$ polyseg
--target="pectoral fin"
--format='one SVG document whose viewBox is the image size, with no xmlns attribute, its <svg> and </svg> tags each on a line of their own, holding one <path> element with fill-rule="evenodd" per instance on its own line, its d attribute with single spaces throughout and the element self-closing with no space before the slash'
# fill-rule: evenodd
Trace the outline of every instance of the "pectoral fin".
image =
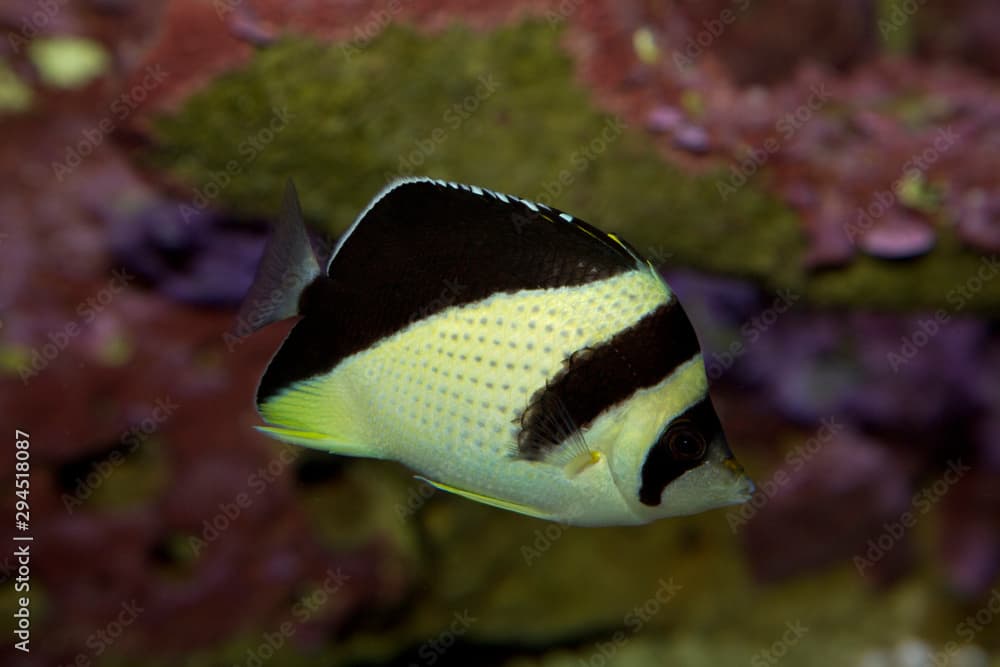
<svg viewBox="0 0 1000 667">
<path fill-rule="evenodd" d="M 557 520 L 555 516 L 531 506 L 504 500 L 462 489 L 457 487 L 434 481 L 422 476 L 415 476 L 416 478 L 426 482 L 437 488 L 487 505 L 545 520 Z"/>
<path fill-rule="evenodd" d="M 571 478 L 576 476 L 591 466 L 597 464 L 602 460 L 602 456 L 600 452 L 590 450 L 586 450 L 577 454 L 571 459 L 564 463 L 563 468 L 567 476 Z"/>
</svg>

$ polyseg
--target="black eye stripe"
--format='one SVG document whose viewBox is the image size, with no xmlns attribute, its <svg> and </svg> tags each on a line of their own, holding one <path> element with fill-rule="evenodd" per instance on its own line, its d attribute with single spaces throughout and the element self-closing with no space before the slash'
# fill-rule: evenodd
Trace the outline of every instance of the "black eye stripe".
<svg viewBox="0 0 1000 667">
<path fill-rule="evenodd" d="M 685 460 L 676 458 L 671 450 L 667 436 L 671 430 L 669 426 L 664 435 L 650 450 L 642 467 L 639 501 L 648 506 L 659 506 L 664 488 L 685 472 L 702 464 L 703 458 Z M 683 421 L 700 433 L 708 444 L 721 432 L 721 425 L 709 398 L 707 396 L 673 420 L 672 426 Z"/>
<path fill-rule="evenodd" d="M 686 422 L 672 424 L 664 436 L 675 458 L 690 460 L 697 460 L 704 456 L 707 445 L 703 437 L 693 424 Z"/>
</svg>

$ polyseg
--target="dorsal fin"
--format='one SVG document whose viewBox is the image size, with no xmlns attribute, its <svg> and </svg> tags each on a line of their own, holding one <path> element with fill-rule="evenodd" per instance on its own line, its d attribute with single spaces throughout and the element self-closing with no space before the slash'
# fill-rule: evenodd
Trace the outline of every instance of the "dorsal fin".
<svg viewBox="0 0 1000 667">
<path fill-rule="evenodd" d="M 582 284 L 635 268 L 645 262 L 626 244 L 571 215 L 545 205 L 484 188 L 425 178 L 409 178 L 394 182 L 377 195 L 338 242 L 328 264 L 326 273 L 333 279 L 349 281 L 392 267 L 418 272 L 440 286 L 441 280 L 475 272 L 480 278 L 472 289 L 483 294 L 531 288 Z"/>
<path fill-rule="evenodd" d="M 630 247 L 573 216 L 537 203 L 474 186 L 417 178 L 393 183 L 374 198 L 336 245 L 324 276 L 306 286 L 299 301 L 303 319 L 292 330 L 261 383 L 257 398 L 262 401 L 290 383 L 332 370 L 342 359 L 369 347 L 413 323 L 448 308 L 480 301 L 499 293 L 576 286 L 649 267 Z"/>
<path fill-rule="evenodd" d="M 549 230 L 558 233 L 567 231 L 564 223 L 586 234 L 599 244 L 603 245 L 626 264 L 645 261 L 632 246 L 612 234 L 607 234 L 578 218 L 565 212 L 547 205 L 474 185 L 469 185 L 419 176 L 413 176 L 393 181 L 374 197 L 342 236 L 334 248 L 326 267 L 328 272 L 344 246 L 351 238 L 360 226 L 371 223 L 369 213 L 377 206 L 410 194 L 413 186 L 430 186 L 426 191 L 428 199 L 457 192 L 463 192 L 481 198 L 485 213 L 491 202 L 506 206 L 506 215 L 499 218 L 486 214 L 480 219 L 484 225 L 507 222 L 517 235 L 528 225 L 539 222 L 557 224 L 562 227 Z M 507 229 L 500 227 L 492 231 L 502 235 Z"/>
<path fill-rule="evenodd" d="M 320 268 L 309 240 L 294 184 L 289 178 L 286 185 L 280 218 L 266 246 L 254 280 L 241 306 L 237 319 L 238 327 L 245 335 L 272 323 L 298 314 L 299 297 L 306 286 L 320 274 Z"/>
</svg>

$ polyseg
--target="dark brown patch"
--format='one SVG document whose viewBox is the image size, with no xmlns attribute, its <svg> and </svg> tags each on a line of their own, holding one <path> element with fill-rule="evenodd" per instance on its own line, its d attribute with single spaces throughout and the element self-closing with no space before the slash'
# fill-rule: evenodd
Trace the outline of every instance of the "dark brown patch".
<svg viewBox="0 0 1000 667">
<path fill-rule="evenodd" d="M 257 395 L 258 405 L 292 383 L 332 370 L 338 362 L 413 323 L 447 308 L 482 300 L 496 293 L 579 285 L 607 278 L 636 268 L 637 260 L 626 249 L 583 221 L 562 219 L 559 211 L 540 206 L 538 211 L 511 197 L 506 203 L 486 190 L 482 195 L 434 182 L 417 181 L 399 185 L 376 202 L 346 240 L 326 272 L 303 291 L 299 302 L 303 319 L 296 325 L 264 374 Z"/>
<path fill-rule="evenodd" d="M 576 432 L 592 423 L 603 412 L 627 399 L 638 390 L 658 384 L 679 366 L 697 354 L 700 349 L 695 332 L 678 301 L 673 297 L 630 328 L 619 333 L 605 344 L 579 351 L 567 359 L 559 373 L 534 395 L 521 417 L 517 456 L 529 460 L 540 460 Z M 552 411 L 558 405 L 566 414 L 553 421 Z M 563 430 L 552 436 L 552 423 L 564 425 Z"/>
</svg>

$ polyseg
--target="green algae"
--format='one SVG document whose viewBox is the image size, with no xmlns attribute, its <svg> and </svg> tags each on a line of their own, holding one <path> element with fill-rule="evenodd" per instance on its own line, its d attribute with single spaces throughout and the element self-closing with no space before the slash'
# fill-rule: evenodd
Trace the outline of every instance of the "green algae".
<svg viewBox="0 0 1000 667">
<path fill-rule="evenodd" d="M 1000 256 L 981 256 L 965 249 L 952 233 L 941 231 L 935 248 L 925 256 L 913 260 L 885 261 L 863 255 L 843 269 L 811 275 L 805 286 L 807 298 L 817 303 L 827 305 L 870 305 L 889 309 L 910 308 L 941 309 L 949 316 L 964 312 L 1000 312 Z"/>
<path fill-rule="evenodd" d="M 877 21 L 881 45 L 888 52 L 901 55 L 912 52 L 915 42 L 915 32 L 912 20 L 913 14 L 919 7 L 921 3 L 908 3 L 903 0 L 880 0 L 877 4 Z"/>
<path fill-rule="evenodd" d="M 31 350 L 28 346 L 14 343 L 0 343 L 0 375 L 11 376 L 18 376 L 18 371 L 30 366 Z"/>
<path fill-rule="evenodd" d="M 247 214 L 272 215 L 277 209 L 286 176 L 295 178 L 309 220 L 331 232 L 343 231 L 375 192 L 394 176 L 414 173 L 475 183 L 551 203 L 623 235 L 654 259 L 752 278 L 774 288 L 789 287 L 821 304 L 960 308 L 948 295 L 973 279 L 982 261 L 946 233 L 927 257 L 903 263 L 861 258 L 846 268 L 811 274 L 800 268 L 804 245 L 797 216 L 766 193 L 759 177 L 722 202 L 717 191 L 718 174 L 688 174 L 662 160 L 642 133 L 599 111 L 573 80 L 572 66 L 558 48 L 559 32 L 531 23 L 482 35 L 455 28 L 430 38 L 393 26 L 362 49 L 349 51 L 299 38 L 287 39 L 257 54 L 248 67 L 225 75 L 189 99 L 178 113 L 158 119 L 152 161 L 194 190 L 198 202 Z M 945 641 L 955 621 L 934 604 L 937 583 L 921 572 L 886 595 L 874 593 L 849 565 L 768 588 L 754 583 L 723 511 L 636 528 L 567 528 L 507 513 L 440 493 L 425 495 L 404 469 L 383 462 L 353 461 L 336 485 L 302 491 L 308 519 L 330 549 L 352 549 L 380 536 L 403 556 L 392 565 L 416 583 L 404 609 L 353 625 L 351 634 L 305 653 L 293 639 L 276 650 L 269 664 L 379 664 L 421 647 L 447 629 L 455 613 L 467 610 L 477 619 L 462 639 L 479 646 L 513 645 L 553 649 L 543 664 L 580 664 L 624 627 L 629 640 L 609 664 L 743 664 L 782 635 L 786 622 L 802 621 L 810 630 L 808 638 L 790 649 L 782 664 L 851 663 L 867 650 L 915 635 Z M 190 665 L 243 664 L 272 627 L 261 627 L 183 661 Z M 671 579 L 683 587 L 633 634 L 629 614 Z M 972 293 L 961 308 L 995 308 L 1000 300 L 1000 279 Z"/>
<path fill-rule="evenodd" d="M 34 94 L 30 86 L 22 80 L 6 61 L 0 61 L 0 114 L 9 113 L 19 113 L 29 110 L 33 102 Z"/>
<path fill-rule="evenodd" d="M 413 534 L 420 553 L 409 574 L 415 584 L 402 609 L 373 618 L 371 611 L 353 625 L 351 633 L 308 648 L 297 641 L 298 626 L 261 661 L 261 647 L 290 613 L 279 613 L 273 623 L 224 640 L 214 649 L 183 657 L 185 666 L 261 663 L 287 665 L 323 664 L 332 666 L 410 664 L 400 656 L 413 654 L 415 664 L 466 664 L 447 651 L 419 650 L 441 642 L 459 613 L 475 620 L 455 639 L 493 659 L 498 646 L 506 647 L 512 667 L 600 664 L 610 665 L 723 664 L 770 664 L 764 652 L 781 640 L 791 624 L 807 631 L 782 648 L 782 665 L 858 664 L 861 656 L 918 637 L 938 648 L 955 639 L 955 627 L 969 611 L 942 601 L 941 584 L 924 568 L 885 592 L 873 589 L 848 562 L 813 575 L 765 586 L 756 583 L 746 569 L 740 534 L 731 532 L 723 510 L 631 528 L 566 527 L 509 513 L 439 492 L 423 498 L 424 503 L 405 516 L 399 515 L 415 483 L 401 467 L 374 461 L 351 462 L 345 474 L 357 517 L 315 500 L 308 513 L 327 537 L 359 530 L 369 517 L 392 518 L 379 528 L 387 534 Z M 123 657 L 101 664 L 158 666 L 179 663 L 177 658 Z M 936 535 L 935 525 L 923 521 L 912 534 L 922 551 L 929 551 Z"/>
<path fill-rule="evenodd" d="M 473 183 L 549 203 L 621 234 L 642 250 L 674 264 L 754 279 L 770 289 L 789 288 L 820 304 L 915 309 L 948 308 L 950 292 L 976 275 L 981 257 L 962 249 L 943 229 L 937 249 L 915 262 L 893 262 L 863 257 L 843 268 L 814 274 L 802 268 L 805 245 L 798 216 L 766 192 L 762 175 L 722 199 L 718 192 L 723 173 L 688 174 L 663 160 L 642 132 L 601 111 L 574 80 L 572 64 L 559 47 L 560 32 L 536 21 L 481 34 L 457 26 L 430 38 L 401 26 L 390 26 L 361 50 L 292 36 L 258 53 L 246 67 L 229 72 L 189 98 L 179 112 L 156 119 L 150 161 L 193 190 L 196 204 L 269 217 L 277 210 L 285 178 L 295 179 L 309 220 L 333 234 L 344 231 L 374 194 L 397 176 L 423 175 Z M 988 281 L 962 304 L 970 310 L 996 309 L 1000 301 L 1000 282 Z"/>
</svg>

